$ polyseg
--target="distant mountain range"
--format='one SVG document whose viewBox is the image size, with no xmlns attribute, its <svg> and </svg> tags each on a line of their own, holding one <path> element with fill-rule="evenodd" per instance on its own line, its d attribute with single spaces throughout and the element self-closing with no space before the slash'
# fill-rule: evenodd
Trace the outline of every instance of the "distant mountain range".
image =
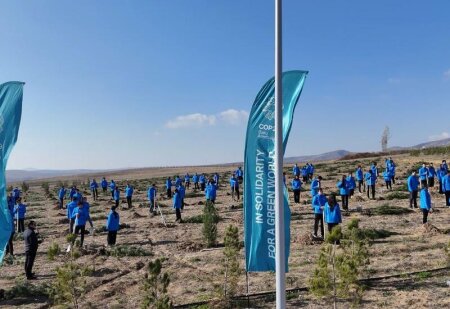
<svg viewBox="0 0 450 309">
<path fill-rule="evenodd" d="M 102 172 L 110 172 L 114 170 L 94 170 L 86 169 L 64 170 L 49 170 L 28 169 L 24 170 L 6 170 L 6 178 L 7 182 L 17 182 L 41 179 L 64 176 L 70 176 L 88 174 Z M 346 150 L 338 150 L 315 155 L 310 155 L 290 157 L 285 158 L 283 162 L 290 164 L 323 161 L 337 160 L 343 158 L 343 157 L 353 153 Z M 450 138 L 442 139 L 442 140 L 427 142 L 408 147 L 392 147 L 388 148 L 389 151 L 393 151 L 413 149 L 421 149 L 426 148 L 446 146 L 450 145 Z M 120 170 L 118 169 L 114 171 Z"/>
</svg>

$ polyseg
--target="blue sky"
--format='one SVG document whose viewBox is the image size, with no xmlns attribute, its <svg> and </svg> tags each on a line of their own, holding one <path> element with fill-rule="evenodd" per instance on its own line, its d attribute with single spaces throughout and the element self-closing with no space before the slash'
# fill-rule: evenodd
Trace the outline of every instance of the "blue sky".
<svg viewBox="0 0 450 309">
<path fill-rule="evenodd" d="M 194 0 L 152 1 L 0 1 L 0 82 L 19 80 L 25 82 L 22 122 L 18 142 L 10 157 L 8 168 L 111 168 L 216 163 L 242 160 L 243 154 L 247 114 L 259 89 L 274 73 L 273 35 L 274 29 L 273 0 L 221 1 Z M 450 131 L 450 121 L 443 114 L 448 114 L 450 105 L 450 1 L 308 1 L 284 0 L 284 69 L 305 69 L 310 71 L 296 111 L 286 156 L 320 153 L 333 150 L 378 151 L 381 132 L 387 124 L 392 132 L 391 145 L 405 146 L 447 136 Z"/>
</svg>

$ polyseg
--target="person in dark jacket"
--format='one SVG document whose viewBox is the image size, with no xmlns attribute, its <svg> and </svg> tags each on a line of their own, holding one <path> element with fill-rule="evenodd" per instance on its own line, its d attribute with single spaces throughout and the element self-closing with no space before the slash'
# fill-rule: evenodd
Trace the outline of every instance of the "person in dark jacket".
<svg viewBox="0 0 450 309">
<path fill-rule="evenodd" d="M 25 254 L 26 258 L 25 263 L 25 273 L 28 280 L 36 279 L 36 277 L 32 271 L 39 243 L 38 238 L 38 233 L 34 230 L 36 230 L 36 224 L 32 219 L 28 225 L 28 229 L 23 233 L 25 248 Z"/>
</svg>

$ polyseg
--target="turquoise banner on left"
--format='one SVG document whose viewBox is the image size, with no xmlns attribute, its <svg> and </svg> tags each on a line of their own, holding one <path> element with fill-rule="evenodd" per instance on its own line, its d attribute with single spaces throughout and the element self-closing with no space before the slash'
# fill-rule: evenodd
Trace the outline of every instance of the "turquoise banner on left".
<svg viewBox="0 0 450 309">
<path fill-rule="evenodd" d="M 5 171 L 9 155 L 17 140 L 21 117 L 23 92 L 23 82 L 8 82 L 0 85 L 0 164 L 0 235 L 0 262 L 2 261 L 5 253 L 5 249 L 13 229 L 12 217 L 7 204 Z"/>
</svg>

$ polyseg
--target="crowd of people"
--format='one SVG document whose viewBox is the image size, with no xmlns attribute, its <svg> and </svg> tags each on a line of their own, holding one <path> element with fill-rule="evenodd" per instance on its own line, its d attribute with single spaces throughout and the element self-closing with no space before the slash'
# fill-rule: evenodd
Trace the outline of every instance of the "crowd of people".
<svg viewBox="0 0 450 309">
<path fill-rule="evenodd" d="M 349 211 L 349 198 L 353 197 L 357 189 L 360 195 L 367 193 L 367 199 L 375 199 L 377 181 L 382 174 L 386 190 L 392 190 L 392 185 L 396 180 L 396 163 L 389 157 L 385 162 L 384 170 L 381 174 L 375 161 L 364 171 L 361 165 L 357 166 L 355 172 L 350 172 L 340 177 L 336 184 L 337 192 L 332 192 L 325 194 L 322 185 L 323 178 L 319 175 L 314 175 L 315 167 L 309 163 L 300 168 L 296 163 L 293 167 L 292 172 L 291 189 L 293 193 L 294 204 L 300 203 L 300 195 L 304 185 L 310 182 L 311 205 L 314 216 L 313 237 L 324 239 L 324 222 L 329 232 L 336 226 L 342 222 L 341 207 L 343 211 Z M 418 171 L 412 171 L 406 182 L 409 193 L 409 205 L 412 209 L 418 207 L 417 199 L 419 198 L 419 207 L 423 214 L 423 223 L 427 222 L 429 214 L 432 210 L 431 196 L 429 190 L 434 187 L 436 177 L 438 181 L 438 193 L 445 195 L 446 206 L 450 208 L 450 171 L 444 159 L 436 171 L 432 163 L 423 165 Z M 187 173 L 182 177 L 168 177 L 164 182 L 166 199 L 171 199 L 177 222 L 182 223 L 182 212 L 185 206 L 186 190 L 190 190 L 193 182 L 192 190 L 203 192 L 206 200 L 215 203 L 220 182 L 220 177 L 218 173 L 214 173 L 209 177 L 203 173 L 191 175 Z M 34 261 L 39 242 L 35 221 L 30 220 L 25 231 L 25 219 L 27 206 L 23 204 L 20 190 L 16 186 L 8 196 L 8 205 L 13 223 L 11 236 L 5 252 L 14 255 L 13 241 L 15 232 L 24 233 L 26 262 L 25 271 L 27 279 L 34 279 L 36 275 L 32 271 Z M 86 224 L 90 224 L 90 232 L 94 232 L 94 226 L 90 214 L 90 205 L 87 199 L 75 185 L 69 189 L 62 185 L 58 192 L 58 208 L 66 210 L 69 233 L 74 234 L 71 247 L 75 244 L 75 239 L 80 236 L 79 245 L 83 247 L 86 231 Z M 121 198 L 121 190 L 114 180 L 107 181 L 104 176 L 99 185 L 94 178 L 89 184 L 92 200 L 97 201 L 99 197 L 98 191 L 100 186 L 104 196 L 108 196 L 109 189 L 110 198 L 114 203 L 107 215 L 106 224 L 107 235 L 106 242 L 109 247 L 116 244 L 117 233 L 120 228 L 120 216 L 118 210 Z M 230 194 L 233 201 L 241 201 L 240 187 L 243 183 L 244 170 L 240 167 L 232 173 L 229 182 Z M 151 214 L 155 215 L 159 209 L 157 198 L 158 189 L 154 182 L 147 190 L 148 207 Z M 128 208 L 133 207 L 133 195 L 135 190 L 130 183 L 126 183 L 124 193 Z M 284 173 L 284 183 L 286 186 L 286 173 Z M 340 195 L 341 204 L 336 200 Z"/>
</svg>

